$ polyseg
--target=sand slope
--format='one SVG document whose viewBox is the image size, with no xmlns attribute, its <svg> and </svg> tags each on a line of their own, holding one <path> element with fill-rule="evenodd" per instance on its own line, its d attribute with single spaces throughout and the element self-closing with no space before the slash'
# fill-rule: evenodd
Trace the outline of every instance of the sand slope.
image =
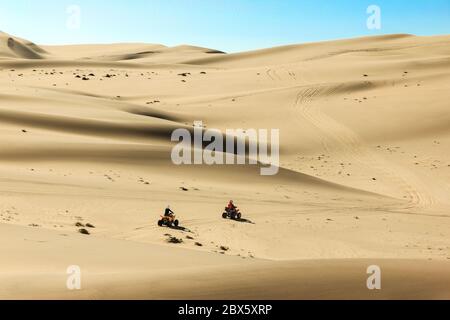
<svg viewBox="0 0 450 320">
<path fill-rule="evenodd" d="M 297 45 L 233 54 L 191 46 L 168 47 L 151 44 L 41 46 L 3 33 L 0 37 L 0 189 L 0 230 L 2 260 L 0 298 L 227 298 L 231 295 L 237 298 L 449 298 L 450 234 L 450 140 L 448 103 L 450 96 L 450 36 L 424 37 L 393 35 Z M 259 166 L 174 166 L 170 159 L 172 130 L 189 128 L 199 119 L 209 128 L 255 128 L 280 129 L 281 173 L 271 177 L 259 176 Z M 156 227 L 156 221 L 165 205 L 171 204 L 186 229 L 169 230 Z M 378 263 L 386 275 L 381 292 L 368 291 L 365 285 L 367 266 Z M 80 265 L 83 271 L 83 290 L 74 292 L 65 289 L 66 269 L 70 265 Z M 224 206 L 231 197 L 240 205 L 246 219 L 238 223 L 220 218 Z M 77 223 L 96 225 L 89 236 L 78 234 Z M 183 239 L 183 244 L 168 244 L 168 234 Z M 160 277 L 177 276 L 161 284 Z"/>
<path fill-rule="evenodd" d="M 0 58 L 3 59 L 7 58 L 26 59 L 43 59 L 47 52 L 42 48 L 29 41 L 8 35 L 7 33 L 0 32 Z"/>
</svg>

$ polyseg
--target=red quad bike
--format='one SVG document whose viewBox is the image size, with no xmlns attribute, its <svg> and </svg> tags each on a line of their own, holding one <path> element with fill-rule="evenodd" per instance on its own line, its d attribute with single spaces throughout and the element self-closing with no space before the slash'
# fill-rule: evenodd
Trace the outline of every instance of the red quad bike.
<svg viewBox="0 0 450 320">
<path fill-rule="evenodd" d="M 242 216 L 240 211 L 238 210 L 240 209 L 229 209 L 227 206 L 225 209 L 225 212 L 223 212 L 222 217 L 225 219 L 240 220 Z"/>
<path fill-rule="evenodd" d="M 179 226 L 179 221 L 177 220 L 175 215 L 170 215 L 172 216 L 161 216 L 161 218 L 158 222 L 158 226 L 163 227 L 161 226 L 174 227 L 172 226 L 177 227 Z"/>
</svg>

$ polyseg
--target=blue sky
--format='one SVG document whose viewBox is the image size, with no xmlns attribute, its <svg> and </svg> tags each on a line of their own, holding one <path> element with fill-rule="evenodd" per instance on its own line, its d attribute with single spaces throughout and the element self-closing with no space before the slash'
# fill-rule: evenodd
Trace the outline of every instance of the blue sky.
<svg viewBox="0 0 450 320">
<path fill-rule="evenodd" d="M 359 36 L 395 33 L 410 33 L 420 35 L 450 34 L 450 0 L 255 0 L 45 0 L 0 0 L 0 30 L 42 44 L 104 43 L 121 42 L 138 42 L 159 43 L 168 45 L 191 44 L 233 52 L 296 43 L 337 39 Z M 368 30 L 366 23 L 369 16 L 366 11 L 369 5 L 378 5 L 381 10 L 381 30 Z M 78 5 L 81 11 L 79 28 L 67 28 L 67 22 L 70 16 L 66 9 L 71 5 Z"/>
</svg>

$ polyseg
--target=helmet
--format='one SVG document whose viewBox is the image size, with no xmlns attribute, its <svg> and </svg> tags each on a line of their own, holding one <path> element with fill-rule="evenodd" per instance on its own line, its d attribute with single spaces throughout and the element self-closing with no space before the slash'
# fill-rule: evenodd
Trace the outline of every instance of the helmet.
<svg viewBox="0 0 450 320">
<path fill-rule="evenodd" d="M 230 200 L 230 203 L 233 204 L 234 203 L 233 200 Z"/>
</svg>

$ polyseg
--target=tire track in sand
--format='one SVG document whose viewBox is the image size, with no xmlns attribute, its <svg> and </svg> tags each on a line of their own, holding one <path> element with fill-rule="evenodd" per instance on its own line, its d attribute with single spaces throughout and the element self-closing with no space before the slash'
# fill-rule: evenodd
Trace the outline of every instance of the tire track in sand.
<svg viewBox="0 0 450 320">
<path fill-rule="evenodd" d="M 320 139 L 324 148 L 328 152 L 332 152 L 338 150 L 351 158 L 353 162 L 366 166 L 382 174 L 383 178 L 389 180 L 395 185 L 399 187 L 406 195 L 408 203 L 401 209 L 422 208 L 426 208 L 431 206 L 435 203 L 434 199 L 428 191 L 421 180 L 408 170 L 385 159 L 366 146 L 362 140 L 354 131 L 330 117 L 321 111 L 315 99 L 327 96 L 333 96 L 340 93 L 350 93 L 351 89 L 342 83 L 337 85 L 323 85 L 302 89 L 297 95 L 294 105 L 295 112 L 300 120 L 306 120 L 315 127 L 320 134 Z"/>
</svg>

